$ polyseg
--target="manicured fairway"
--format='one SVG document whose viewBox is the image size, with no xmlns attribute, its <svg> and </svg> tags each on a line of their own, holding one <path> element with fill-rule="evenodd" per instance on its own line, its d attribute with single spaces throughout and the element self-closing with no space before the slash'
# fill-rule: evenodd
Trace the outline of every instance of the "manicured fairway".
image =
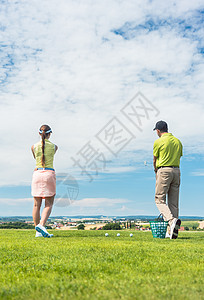
<svg viewBox="0 0 204 300">
<path fill-rule="evenodd" d="M 44 300 L 59 299 L 123 299 L 204 299 L 204 232 L 181 232 L 177 240 L 153 239 L 149 232 L 120 231 L 121 237 L 116 237 L 117 231 L 109 231 L 109 237 L 104 237 L 105 231 L 53 231 L 54 237 L 50 239 L 40 238 L 34 238 L 34 230 L 0 230 L 0 299 L 20 299 L 25 300 L 40 299 Z M 132 232 L 134 237 L 128 236 Z"/>
</svg>

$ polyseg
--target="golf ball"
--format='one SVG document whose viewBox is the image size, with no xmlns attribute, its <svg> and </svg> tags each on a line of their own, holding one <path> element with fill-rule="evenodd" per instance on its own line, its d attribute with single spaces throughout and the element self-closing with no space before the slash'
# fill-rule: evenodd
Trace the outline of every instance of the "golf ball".
<svg viewBox="0 0 204 300">
<path fill-rule="evenodd" d="M 106 238 L 109 234 L 107 233 L 105 233 Z"/>
<path fill-rule="evenodd" d="M 120 235 L 120 233 L 117 233 L 118 238 Z"/>
<path fill-rule="evenodd" d="M 134 235 L 131 233 L 130 236 L 131 237 Z"/>
</svg>

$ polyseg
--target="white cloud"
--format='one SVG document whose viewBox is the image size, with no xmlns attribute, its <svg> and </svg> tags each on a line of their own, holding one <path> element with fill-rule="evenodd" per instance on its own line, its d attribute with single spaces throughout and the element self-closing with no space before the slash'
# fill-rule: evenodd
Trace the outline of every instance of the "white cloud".
<svg viewBox="0 0 204 300">
<path fill-rule="evenodd" d="M 128 216 L 135 215 L 144 215 L 146 211 L 144 210 L 146 209 L 138 209 L 138 208 L 133 210 L 131 207 L 128 207 L 124 205 L 121 206 L 123 207 L 121 207 L 117 209 L 116 208 L 117 216 L 121 215 L 125 216 L 123 215 L 130 215 Z"/>
<path fill-rule="evenodd" d="M 133 172 L 137 170 L 137 168 L 136 167 L 128 166 L 123 166 L 119 167 L 111 167 L 109 168 L 108 166 L 107 171 L 103 171 L 102 169 L 101 173 L 115 173 L 113 174 L 120 173 Z"/>
<path fill-rule="evenodd" d="M 11 206 L 21 205 L 26 204 L 33 202 L 33 198 L 15 198 L 17 199 L 13 198 L 0 198 L 0 204 L 5 204 Z"/>
<path fill-rule="evenodd" d="M 166 119 L 169 123 L 170 130 L 184 142 L 187 153 L 198 153 L 203 150 L 204 144 L 199 141 L 204 129 L 203 119 L 204 115 L 203 100 L 204 89 L 203 84 L 204 73 L 203 56 L 199 49 L 203 47 L 203 30 L 199 20 L 199 12 L 202 8 L 202 1 L 175 1 L 167 2 L 159 0 L 155 1 L 105 1 L 101 2 L 85 1 L 60 1 L 48 0 L 42 2 L 37 0 L 30 2 L 21 1 L 15 2 L 5 2 L 1 4 L 2 25 L 1 30 L 2 41 L 1 54 L 1 75 L 2 80 L 0 102 L 0 130 L 1 152 L 0 163 L 2 172 L 0 174 L 0 185 L 30 183 L 34 164 L 30 148 L 33 143 L 38 141 L 38 129 L 40 125 L 48 123 L 53 129 L 52 141 L 60 147 L 55 159 L 56 169 L 61 172 L 73 170 L 70 157 L 75 155 L 88 140 L 92 140 L 97 132 L 116 114 L 120 116 L 119 110 L 135 95 L 139 88 L 160 110 L 159 119 Z M 139 164 L 152 154 L 152 144 L 155 138 L 152 129 L 156 119 L 151 119 L 141 133 L 125 120 L 121 119 L 137 136 L 110 166 L 108 171 L 113 173 L 134 171 L 134 167 L 125 166 L 129 158 L 133 164 Z M 131 39 L 125 39 L 122 34 L 115 34 L 114 30 L 124 28 L 128 29 L 128 25 L 131 29 Z M 146 25 L 150 20 L 158 25 L 155 30 L 149 30 Z M 183 22 L 196 29 L 184 29 Z M 106 149 L 104 150 L 109 160 L 113 158 Z M 162 26 L 160 20 L 168 20 Z M 144 29 L 138 29 L 141 24 Z"/>
<path fill-rule="evenodd" d="M 102 198 L 84 198 L 79 200 L 73 201 L 72 206 L 78 206 L 82 208 L 84 207 L 88 208 L 89 207 L 97 207 L 98 209 L 106 207 L 112 207 L 118 204 L 121 204 L 129 202 L 129 200 L 125 199 L 120 199 Z"/>
<path fill-rule="evenodd" d="M 191 175 L 194 176 L 200 176 L 198 177 L 203 176 L 204 176 L 204 170 L 198 170 L 200 171 L 191 172 Z"/>
</svg>

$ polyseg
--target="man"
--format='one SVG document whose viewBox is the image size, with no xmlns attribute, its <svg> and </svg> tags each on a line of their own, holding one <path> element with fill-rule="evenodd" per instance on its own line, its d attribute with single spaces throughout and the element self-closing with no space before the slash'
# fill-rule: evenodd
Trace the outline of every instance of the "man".
<svg viewBox="0 0 204 300">
<path fill-rule="evenodd" d="M 170 230 L 170 238 L 175 240 L 178 236 L 178 230 L 181 224 L 181 220 L 178 219 L 179 207 L 179 198 L 180 176 L 180 171 L 179 167 L 180 163 L 180 158 L 182 155 L 182 145 L 180 141 L 170 133 L 168 133 L 168 124 L 164 121 L 158 121 L 154 129 L 152 130 L 156 130 L 159 137 L 154 143 L 153 154 L 153 160 L 154 170 L 156 174 L 156 178 L 155 201 L 157 206 L 160 212 L 163 216 L 164 220 L 169 222 Z M 168 195 L 168 205 L 166 202 L 166 195 Z"/>
</svg>

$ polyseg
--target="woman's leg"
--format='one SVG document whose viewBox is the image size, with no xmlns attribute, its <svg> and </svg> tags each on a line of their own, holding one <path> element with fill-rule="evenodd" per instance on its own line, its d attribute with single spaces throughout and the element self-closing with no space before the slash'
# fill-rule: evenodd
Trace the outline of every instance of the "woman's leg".
<svg viewBox="0 0 204 300">
<path fill-rule="evenodd" d="M 45 206 L 42 212 L 40 224 L 43 226 L 45 226 L 46 223 L 51 213 L 54 200 L 54 196 L 50 197 L 45 197 Z"/>
<path fill-rule="evenodd" d="M 34 224 L 36 227 L 40 222 L 40 210 L 42 202 L 42 197 L 34 197 L 34 200 L 33 213 L 32 212 Z"/>
</svg>

